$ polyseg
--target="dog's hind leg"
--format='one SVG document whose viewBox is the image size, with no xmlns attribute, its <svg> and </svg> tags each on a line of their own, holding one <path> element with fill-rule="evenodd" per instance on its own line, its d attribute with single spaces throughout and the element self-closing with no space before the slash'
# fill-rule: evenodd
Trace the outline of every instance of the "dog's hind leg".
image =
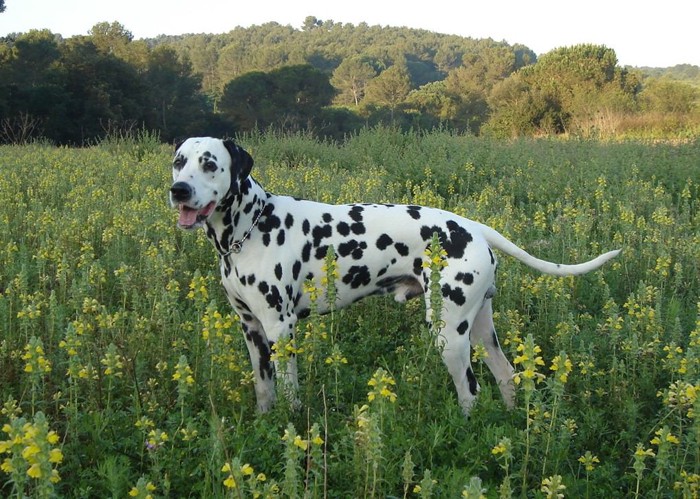
<svg viewBox="0 0 700 499">
<path fill-rule="evenodd" d="M 495 378 L 506 405 L 510 409 L 514 408 L 515 389 L 512 377 L 513 377 L 514 369 L 504 354 L 499 343 L 493 322 L 492 301 L 489 297 L 484 303 L 477 315 L 472 326 L 470 334 L 472 345 L 482 344 L 485 349 L 486 354 L 483 360 Z"/>
<path fill-rule="evenodd" d="M 275 401 L 276 396 L 275 385 L 275 368 L 271 360 L 271 346 L 260 322 L 246 314 L 245 320 L 241 315 L 241 324 L 249 354 L 254 374 L 254 384 L 257 402 L 257 407 L 260 412 L 266 412 L 271 408 Z"/>
<path fill-rule="evenodd" d="M 437 345 L 441 352 L 442 358 L 453 380 L 456 389 L 458 401 L 464 413 L 467 417 L 474 403 L 480 388 L 471 364 L 470 340 L 469 329 L 479 309 L 472 309 L 465 316 L 463 307 L 450 306 L 449 302 L 445 302 L 443 313 L 444 320 L 442 328 L 435 339 Z"/>
</svg>

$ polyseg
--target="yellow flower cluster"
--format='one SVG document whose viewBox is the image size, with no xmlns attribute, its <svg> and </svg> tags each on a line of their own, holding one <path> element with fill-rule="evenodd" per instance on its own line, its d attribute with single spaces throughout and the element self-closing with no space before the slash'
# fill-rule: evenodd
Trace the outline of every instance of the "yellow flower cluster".
<svg viewBox="0 0 700 499">
<path fill-rule="evenodd" d="M 211 306 L 208 307 L 201 320 L 202 324 L 202 338 L 208 342 L 212 333 L 218 338 L 223 338 L 225 344 L 230 343 L 231 339 L 229 336 L 233 325 L 238 318 L 229 314 L 223 315 L 215 308 Z"/>
<path fill-rule="evenodd" d="M 511 441 L 508 437 L 504 437 L 499 440 L 498 444 L 491 449 L 491 454 L 498 458 L 509 459 L 512 457 L 511 450 Z"/>
<path fill-rule="evenodd" d="M 78 355 L 78 350 L 82 345 L 81 337 L 86 329 L 81 321 L 74 321 L 67 327 L 64 339 L 59 342 L 59 347 L 66 350 L 69 357 L 73 357 Z"/>
<path fill-rule="evenodd" d="M 648 285 L 641 287 L 638 293 L 632 293 L 622 307 L 627 310 L 627 320 L 630 330 L 636 330 L 642 332 L 660 334 L 663 329 L 658 319 L 655 307 L 658 301 L 660 291 L 657 287 Z"/>
<path fill-rule="evenodd" d="M 643 444 L 639 443 L 637 446 L 634 454 L 635 458 L 642 459 L 646 458 L 647 457 L 652 457 L 656 456 L 652 449 L 644 449 Z"/>
<path fill-rule="evenodd" d="M 654 211 L 651 216 L 652 221 L 661 226 L 672 227 L 675 223 L 675 222 L 669 211 L 669 209 L 665 206 L 658 206 Z"/>
<path fill-rule="evenodd" d="M 315 285 L 314 281 L 308 280 L 303 283 L 303 293 L 309 295 L 309 298 L 312 303 L 317 303 L 321 289 Z"/>
<path fill-rule="evenodd" d="M 340 278 L 340 274 L 338 269 L 337 262 L 334 258 L 330 262 L 326 261 L 322 266 L 322 271 L 321 284 L 323 287 L 327 287 L 331 279 L 336 281 Z"/>
<path fill-rule="evenodd" d="M 552 361 L 550 368 L 551 371 L 555 373 L 555 379 L 564 384 L 568 381 L 568 377 L 572 370 L 573 366 L 571 361 L 563 351 L 561 354 L 556 356 Z"/>
<path fill-rule="evenodd" d="M 123 375 L 122 370 L 124 366 L 123 361 L 123 357 L 117 353 L 116 345 L 110 343 L 104 357 L 99 361 L 104 367 L 104 375 L 109 377 L 110 376 L 120 377 Z"/>
<path fill-rule="evenodd" d="M 596 464 L 600 463 L 599 458 L 595 455 L 593 455 L 590 451 L 586 451 L 586 453 L 578 458 L 578 462 L 584 465 L 585 471 L 590 472 L 594 470 Z"/>
<path fill-rule="evenodd" d="M 35 416 L 33 422 L 29 422 L 22 418 L 13 418 L 10 423 L 3 425 L 2 430 L 7 436 L 7 440 L 0 441 L 0 454 L 10 454 L 3 461 L 0 467 L 4 472 L 12 475 L 24 473 L 28 476 L 38 481 L 58 482 L 60 477 L 54 465 L 62 463 L 63 457 L 61 449 L 54 446 L 60 441 L 57 433 L 49 429 L 47 420 L 42 412 L 38 412 Z"/>
<path fill-rule="evenodd" d="M 22 356 L 22 360 L 26 361 L 24 371 L 28 373 L 34 373 L 40 376 L 51 371 L 51 362 L 46 358 L 43 346 L 43 343 L 40 338 L 32 337 L 29 342 L 24 348 L 24 353 Z"/>
<path fill-rule="evenodd" d="M 347 358 L 343 355 L 340 349 L 337 344 L 334 345 L 330 356 L 325 359 L 325 364 L 336 367 L 342 364 L 347 364 L 348 362 Z"/>
<path fill-rule="evenodd" d="M 366 383 L 373 389 L 368 392 L 368 399 L 370 402 L 374 401 L 377 396 L 388 399 L 392 403 L 396 402 L 397 397 L 396 393 L 392 391 L 392 387 L 396 384 L 394 379 L 382 368 L 378 368 L 371 379 Z"/>
<path fill-rule="evenodd" d="M 651 439 L 650 443 L 653 445 L 659 446 L 663 445 L 667 443 L 676 444 L 680 444 L 678 437 L 674 436 L 667 427 L 663 428 L 655 432 L 655 437 Z"/>
<path fill-rule="evenodd" d="M 428 259 L 423 261 L 422 266 L 424 268 L 430 268 L 434 270 L 438 270 L 444 268 L 448 266 L 447 257 L 447 253 L 445 249 L 434 250 L 431 248 L 427 248 L 424 252 L 424 256 Z"/>
<path fill-rule="evenodd" d="M 684 354 L 683 348 L 675 344 L 675 342 L 671 342 L 671 343 L 663 347 L 663 351 L 666 352 L 666 356 L 662 360 L 662 364 L 673 372 L 684 375 L 688 372 L 688 358 L 682 355 Z"/>
<path fill-rule="evenodd" d="M 20 294 L 19 298 L 23 305 L 21 310 L 17 311 L 17 318 L 22 319 L 36 319 L 41 317 L 43 304 L 41 300 L 40 293 L 35 293 L 33 294 Z"/>
<path fill-rule="evenodd" d="M 287 340 L 281 340 L 276 343 L 272 346 L 272 350 L 271 359 L 273 361 L 286 360 L 292 357 L 304 352 L 304 347 L 296 347 L 296 341 L 294 338 L 290 338 Z"/>
<path fill-rule="evenodd" d="M 152 420 L 146 416 L 143 416 L 136 421 L 135 426 L 145 432 L 147 432 L 149 428 L 153 428 L 154 424 Z"/>
<path fill-rule="evenodd" d="M 537 210 L 534 215 L 533 220 L 533 225 L 537 228 L 543 230 L 547 230 L 547 218 L 545 212 L 542 210 Z"/>
<path fill-rule="evenodd" d="M 488 352 L 482 343 L 479 343 L 472 346 L 472 356 L 471 358 L 472 362 L 476 362 L 489 356 Z"/>
<path fill-rule="evenodd" d="M 663 397 L 663 404 L 672 409 L 677 408 L 682 411 L 687 411 L 685 416 L 692 418 L 696 418 L 695 408 L 700 390 L 700 383 L 693 384 L 683 381 L 677 381 L 670 384 L 667 390 L 657 392 L 657 396 Z"/>
<path fill-rule="evenodd" d="M 544 478 L 541 483 L 540 491 L 544 493 L 547 499 L 560 499 L 565 497 L 563 492 L 567 487 L 563 484 L 563 480 L 561 475 L 555 475 L 550 477 Z"/>
<path fill-rule="evenodd" d="M 189 284 L 189 291 L 187 295 L 187 298 L 196 302 L 202 304 L 206 303 L 209 297 L 208 289 L 207 284 L 207 278 L 201 275 L 197 272 Z"/>
<path fill-rule="evenodd" d="M 504 346 L 508 346 L 511 353 L 517 352 L 517 346 L 522 343 L 521 331 L 525 326 L 524 320 L 520 312 L 516 309 L 510 309 L 505 312 L 508 328 L 505 332 L 505 338 L 502 342 Z M 494 319 L 496 322 L 500 317 L 500 312 L 494 312 Z"/>
<path fill-rule="evenodd" d="M 524 342 L 517 347 L 518 356 L 514 358 L 513 362 L 516 366 L 520 366 L 524 369 L 516 373 L 513 377 L 514 384 L 518 385 L 525 380 L 526 384 L 534 389 L 534 382 L 540 383 L 545 377 L 543 374 L 537 371 L 538 366 L 545 366 L 544 360 L 537 354 L 541 353 L 541 348 L 535 344 L 532 335 L 529 333 Z"/>
<path fill-rule="evenodd" d="M 186 356 L 182 355 L 179 360 L 178 364 L 175 366 L 175 370 L 172 376 L 172 380 L 178 381 L 179 385 L 181 383 L 188 385 L 193 385 L 195 381 L 192 375 L 193 372 L 188 363 Z"/>
<path fill-rule="evenodd" d="M 148 432 L 146 443 L 147 450 L 152 451 L 156 450 L 160 448 L 165 445 L 165 443 L 169 441 L 169 437 L 167 433 L 159 429 L 153 429 Z"/>
<path fill-rule="evenodd" d="M 228 488 L 232 489 L 236 489 L 238 485 L 233 473 L 233 468 L 231 464 L 227 462 L 222 466 L 221 471 L 224 473 L 228 473 L 228 475 L 224 481 L 224 485 Z M 254 474 L 254 470 L 250 464 L 246 463 L 239 467 L 240 474 L 244 477 L 251 476 Z M 263 482 L 266 480 L 266 476 L 262 473 L 259 473 L 256 478 L 259 481 Z"/>
<path fill-rule="evenodd" d="M 689 473 L 683 469 L 681 472 L 681 477 L 682 481 L 676 481 L 674 484 L 674 490 L 678 490 L 682 491 L 682 497 L 687 498 L 692 498 L 694 499 L 700 496 L 700 474 L 694 473 Z"/>
<path fill-rule="evenodd" d="M 285 429 L 284 435 L 281 437 L 282 441 L 287 442 L 291 440 L 292 444 L 305 452 L 309 447 L 309 445 L 320 446 L 324 444 L 324 440 L 320 436 L 317 429 L 312 431 L 311 429 L 309 432 L 309 439 L 302 439 L 300 435 L 296 434 L 292 434 L 289 429 Z"/>
<path fill-rule="evenodd" d="M 155 485 L 151 482 L 147 481 L 145 477 L 141 477 L 138 481 L 136 485 L 129 492 L 129 496 L 139 499 L 153 499 L 152 491 L 153 493 L 156 489 Z"/>
<path fill-rule="evenodd" d="M 520 291 L 529 293 L 536 297 L 552 297 L 556 299 L 566 298 L 567 299 L 571 297 L 571 290 L 574 285 L 574 278 L 570 276 L 566 277 L 555 277 L 547 275 L 536 275 L 538 276 L 524 275 L 521 280 Z"/>
</svg>

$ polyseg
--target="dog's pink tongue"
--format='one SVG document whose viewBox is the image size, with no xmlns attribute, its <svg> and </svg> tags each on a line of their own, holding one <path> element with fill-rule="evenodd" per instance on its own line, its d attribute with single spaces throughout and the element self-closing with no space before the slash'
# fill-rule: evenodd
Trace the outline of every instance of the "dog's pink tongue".
<svg viewBox="0 0 700 499">
<path fill-rule="evenodd" d="M 182 205 L 180 205 L 179 225 L 184 226 L 191 226 L 195 224 L 197 216 L 198 211 L 187 207 Z"/>
</svg>

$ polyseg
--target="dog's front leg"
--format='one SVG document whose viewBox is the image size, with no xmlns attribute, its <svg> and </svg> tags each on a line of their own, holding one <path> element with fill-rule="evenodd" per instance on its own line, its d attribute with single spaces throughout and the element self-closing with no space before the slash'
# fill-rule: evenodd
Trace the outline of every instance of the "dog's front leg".
<svg viewBox="0 0 700 499">
<path fill-rule="evenodd" d="M 291 408 L 295 410 L 301 408 L 301 403 L 298 397 L 298 386 L 297 352 L 294 340 L 294 330 L 296 322 L 296 315 L 282 322 L 278 322 L 266 329 L 269 338 L 276 346 L 273 354 L 274 364 L 278 386 L 285 397 L 289 401 Z"/>
<path fill-rule="evenodd" d="M 274 404 L 276 398 L 275 383 L 275 368 L 271 359 L 271 351 L 270 344 L 261 323 L 255 319 L 246 320 L 241 316 L 241 323 L 250 357 L 254 375 L 254 385 L 257 402 L 257 407 L 260 412 L 266 412 L 271 409 Z"/>
</svg>

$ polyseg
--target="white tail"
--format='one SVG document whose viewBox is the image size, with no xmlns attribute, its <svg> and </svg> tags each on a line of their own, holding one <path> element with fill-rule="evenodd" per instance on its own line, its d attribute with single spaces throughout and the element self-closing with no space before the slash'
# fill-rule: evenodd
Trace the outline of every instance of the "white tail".
<svg viewBox="0 0 700 499">
<path fill-rule="evenodd" d="M 517 259 L 527 265 L 541 272 L 557 276 L 580 275 L 594 270 L 600 267 L 605 263 L 619 254 L 621 250 L 614 250 L 600 255 L 592 260 L 582 263 L 569 265 L 550 262 L 534 257 L 513 243 L 497 231 L 485 225 L 481 224 L 483 229 L 483 234 L 490 246 L 503 252 Z"/>
</svg>

